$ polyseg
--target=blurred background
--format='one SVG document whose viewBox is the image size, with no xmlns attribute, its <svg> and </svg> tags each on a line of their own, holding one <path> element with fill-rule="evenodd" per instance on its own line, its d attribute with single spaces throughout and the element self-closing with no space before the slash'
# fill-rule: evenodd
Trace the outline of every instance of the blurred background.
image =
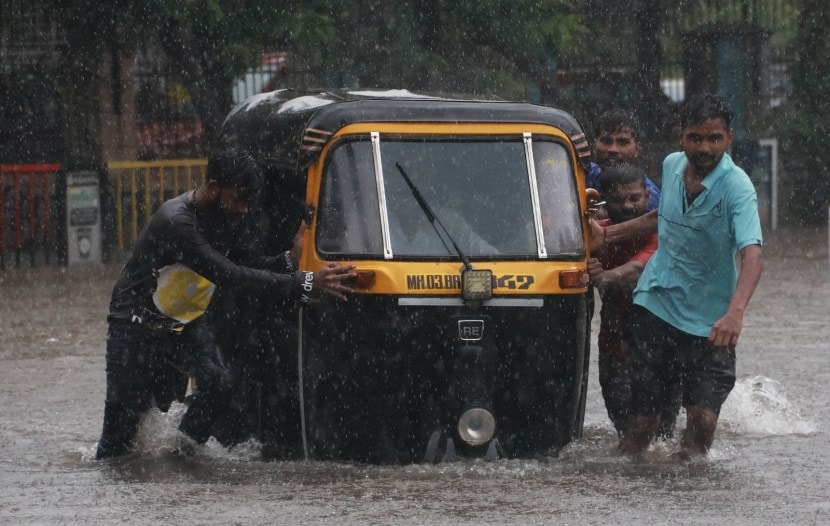
<svg viewBox="0 0 830 526">
<path fill-rule="evenodd" d="M 162 199 L 197 181 L 226 114 L 235 104 L 255 94 L 288 87 L 302 89 L 361 88 L 394 89 L 527 101 L 560 107 L 574 113 L 593 140 L 596 117 L 609 108 L 627 108 L 639 117 L 650 175 L 658 181 L 662 156 L 676 148 L 675 111 L 685 98 L 704 90 L 722 94 L 737 113 L 733 156 L 755 181 L 764 228 L 826 225 L 830 200 L 830 101 L 830 47 L 825 29 L 830 26 L 830 6 L 818 0 L 615 1 L 597 0 L 281 0 L 209 0 L 185 3 L 175 0 L 2 0 L 0 7 L 0 187 L 0 262 L 64 261 L 72 256 L 59 240 L 66 239 L 67 185 L 84 184 L 84 177 L 67 180 L 67 173 L 99 177 L 103 259 L 129 245 L 134 231 Z"/>
</svg>

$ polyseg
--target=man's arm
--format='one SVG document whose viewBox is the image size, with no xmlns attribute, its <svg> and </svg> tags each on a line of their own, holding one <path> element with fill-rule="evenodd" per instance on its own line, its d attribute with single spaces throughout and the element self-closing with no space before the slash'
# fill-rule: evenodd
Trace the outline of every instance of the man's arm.
<svg viewBox="0 0 830 526">
<path fill-rule="evenodd" d="M 657 233 L 657 210 L 653 210 L 639 217 L 620 223 L 604 227 L 600 226 L 594 219 L 590 220 L 591 232 L 590 249 L 593 252 L 602 248 L 609 244 L 632 238 L 640 235 Z"/>
<path fill-rule="evenodd" d="M 645 236 L 642 236 L 638 242 L 637 252 L 626 262 L 610 269 L 603 269 L 601 262 L 595 258 L 588 259 L 588 272 L 591 279 L 591 283 L 599 288 L 612 287 L 617 287 L 630 289 L 634 288 L 648 261 L 657 249 L 658 241 L 656 233 Z"/>
<path fill-rule="evenodd" d="M 763 267 L 762 258 L 762 247 L 756 244 L 747 246 L 740 251 L 741 267 L 736 288 L 726 313 L 714 324 L 709 336 L 709 341 L 716 346 L 736 346 L 742 328 L 743 316 L 747 306 L 759 282 Z"/>
<path fill-rule="evenodd" d="M 306 303 L 313 292 L 321 292 L 345 299 L 345 294 L 352 291 L 343 282 L 356 276 L 353 265 L 340 266 L 334 263 L 327 264 L 321 269 L 315 272 L 279 273 L 240 265 L 215 249 L 197 226 L 197 219 L 189 214 L 181 214 L 175 218 L 168 230 L 180 255 L 180 261 L 194 271 L 219 286 L 230 286 L 242 289 L 252 293 L 269 295 L 280 298 L 299 299 Z"/>
<path fill-rule="evenodd" d="M 588 264 L 588 270 L 591 282 L 595 286 L 599 288 L 614 287 L 622 287 L 633 288 L 643 271 L 644 265 L 640 260 L 631 260 L 623 264 L 611 269 L 603 269 L 601 263 L 595 258 L 590 258 Z"/>
</svg>

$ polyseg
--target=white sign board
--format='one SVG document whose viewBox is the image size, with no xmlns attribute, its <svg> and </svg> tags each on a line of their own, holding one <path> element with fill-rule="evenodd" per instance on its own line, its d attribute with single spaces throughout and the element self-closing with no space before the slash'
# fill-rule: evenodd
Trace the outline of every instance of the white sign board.
<svg viewBox="0 0 830 526">
<path fill-rule="evenodd" d="M 67 260 L 69 265 L 101 261 L 101 221 L 99 184 L 98 173 L 91 171 L 67 173 L 66 197 L 67 237 Z"/>
</svg>

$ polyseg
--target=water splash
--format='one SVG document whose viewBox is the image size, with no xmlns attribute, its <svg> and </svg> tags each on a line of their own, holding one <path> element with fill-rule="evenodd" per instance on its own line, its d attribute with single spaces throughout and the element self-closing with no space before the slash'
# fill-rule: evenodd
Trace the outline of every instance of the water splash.
<svg viewBox="0 0 830 526">
<path fill-rule="evenodd" d="M 179 422 L 187 409 L 186 405 L 174 402 L 165 414 L 156 409 L 151 409 L 143 418 L 136 439 L 136 452 L 143 455 L 160 456 L 168 455 L 179 447 L 182 443 L 184 436 L 178 429 Z M 206 444 L 194 447 L 194 453 L 199 456 L 236 461 L 246 461 L 259 459 L 261 444 L 255 440 L 250 440 L 237 445 L 232 448 L 227 448 L 211 437 Z"/>
<path fill-rule="evenodd" d="M 780 382 L 763 376 L 756 376 L 738 381 L 722 409 L 719 424 L 719 428 L 735 433 L 766 436 L 795 435 L 811 435 L 817 432 L 817 424 L 801 415 L 798 407 L 789 401 Z"/>
</svg>

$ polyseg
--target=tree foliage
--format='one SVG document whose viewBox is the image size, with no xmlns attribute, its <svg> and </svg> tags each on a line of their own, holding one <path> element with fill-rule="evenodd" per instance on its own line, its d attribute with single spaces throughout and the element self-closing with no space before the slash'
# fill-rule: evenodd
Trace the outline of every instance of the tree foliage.
<svg viewBox="0 0 830 526">
<path fill-rule="evenodd" d="M 89 0 L 47 0 L 67 31 L 68 84 L 79 89 L 66 99 L 77 107 L 84 106 L 83 95 L 91 92 L 94 67 L 108 54 L 127 54 L 132 50 L 154 44 L 160 46 L 187 88 L 209 136 L 215 139 L 223 116 L 230 109 L 232 79 L 257 61 L 263 50 L 289 51 L 291 68 L 286 80 L 300 87 L 406 87 L 412 89 L 500 95 L 511 98 L 553 98 L 551 66 L 556 56 L 583 28 L 580 16 L 566 0 L 410 0 L 399 2 L 380 0 L 287 0 L 277 4 L 264 0 L 123 0 L 108 3 Z M 68 119 L 78 124 L 81 115 Z"/>
<path fill-rule="evenodd" d="M 556 55 L 583 29 L 580 16 L 569 3 L 561 0 L 536 1 L 526 0 L 413 0 L 392 3 L 381 0 L 345 0 L 338 2 L 319 2 L 307 10 L 299 9 L 300 17 L 294 16 L 295 23 L 313 18 L 317 31 L 310 31 L 306 22 L 289 32 L 282 41 L 293 57 L 296 79 L 325 86 L 404 87 L 422 90 L 463 92 L 475 94 L 497 93 L 515 97 L 526 97 L 530 88 L 550 92 L 551 66 Z"/>
<path fill-rule="evenodd" d="M 795 46 L 796 61 L 793 73 L 793 93 L 795 97 L 795 109 L 789 117 L 789 131 L 783 133 L 784 147 L 791 154 L 805 181 L 799 186 L 803 192 L 797 199 L 802 203 L 802 220 L 811 223 L 819 222 L 824 219 L 830 198 L 830 129 L 830 100 L 827 95 L 830 91 L 830 70 L 826 67 L 830 60 L 830 42 L 825 35 L 830 24 L 830 7 L 822 0 L 803 0 Z"/>
</svg>

